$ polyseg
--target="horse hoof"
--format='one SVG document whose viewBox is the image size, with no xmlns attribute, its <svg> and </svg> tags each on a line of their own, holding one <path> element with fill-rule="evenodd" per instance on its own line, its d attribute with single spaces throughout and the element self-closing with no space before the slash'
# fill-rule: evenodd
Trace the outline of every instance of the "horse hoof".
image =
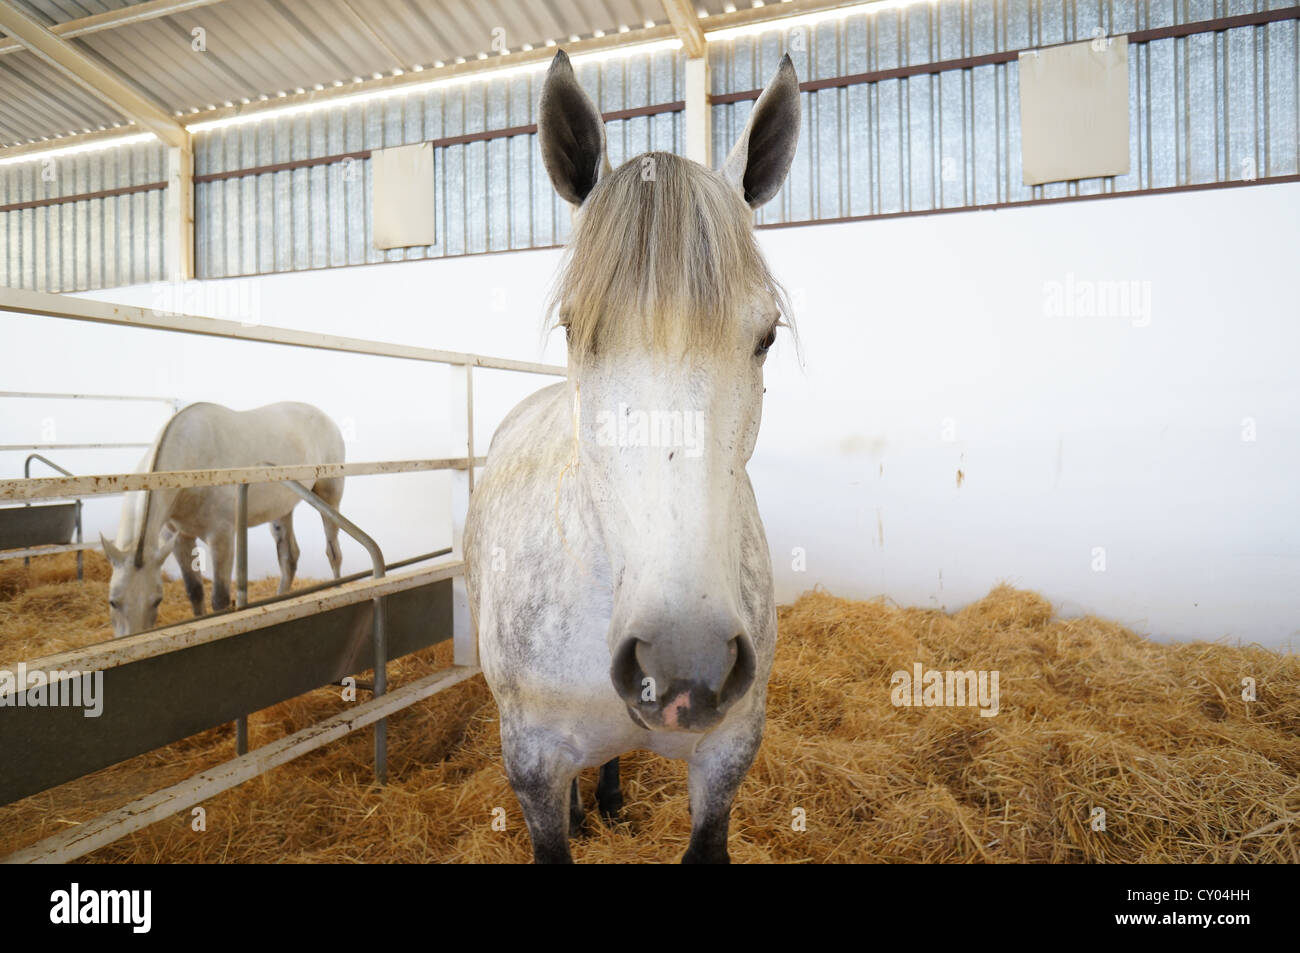
<svg viewBox="0 0 1300 953">
<path fill-rule="evenodd" d="M 713 856 L 709 856 L 703 851 L 699 851 L 692 847 L 688 849 L 681 861 L 682 864 L 730 864 L 731 862 L 728 852 L 724 850 L 719 854 Z"/>
<path fill-rule="evenodd" d="M 569 823 L 569 836 L 572 838 L 580 837 L 587 833 L 588 827 L 585 812 L 580 806 L 575 809 L 571 809 Z"/>
<path fill-rule="evenodd" d="M 624 799 L 621 793 L 619 793 L 607 798 L 598 798 L 598 809 L 602 818 L 611 823 L 618 823 L 623 819 Z"/>
</svg>

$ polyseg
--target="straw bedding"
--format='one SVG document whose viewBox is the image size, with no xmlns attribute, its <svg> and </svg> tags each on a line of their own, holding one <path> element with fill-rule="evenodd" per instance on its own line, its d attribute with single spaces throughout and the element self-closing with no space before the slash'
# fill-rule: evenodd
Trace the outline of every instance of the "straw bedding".
<svg viewBox="0 0 1300 953">
<path fill-rule="evenodd" d="M 765 740 L 732 811 L 730 850 L 734 862 L 1299 862 L 1300 854 L 1300 657 L 1249 646 L 1155 643 L 1101 618 L 1055 619 L 1050 603 L 1035 593 L 1000 586 L 955 614 L 809 592 L 782 610 Z M 176 815 L 89 855 L 89 862 L 527 862 L 531 856 L 522 817 L 501 768 L 495 705 L 480 678 L 462 684 L 389 719 L 390 785 L 372 784 L 369 732 L 357 733 L 206 802 L 206 831 L 194 832 L 188 815 Z M 106 637 L 108 565 L 88 553 L 86 584 L 76 583 L 71 555 L 0 566 L 0 667 Z M 221 727 L 0 809 L 0 856 L 233 756 L 233 727 Z M 590 810 L 587 835 L 573 842 L 578 862 L 676 862 L 687 847 L 689 823 L 684 765 L 639 751 L 623 758 L 625 820 L 608 826 Z M 890 676 L 919 662 L 928 669 L 1000 671 L 1001 712 L 981 718 L 976 708 L 898 708 L 891 703 Z M 251 741 L 263 744 L 344 708 L 337 689 L 322 689 L 251 716 Z M 397 686 L 449 664 L 451 647 L 445 645 L 392 664 L 390 685 Z M 184 619 L 189 611 L 179 582 L 169 582 L 161 622 Z M 1244 677 L 1256 679 L 1257 701 L 1241 700 Z M 585 772 L 582 794 L 590 809 L 595 772 Z M 1092 809 L 1105 809 L 1105 831 L 1092 830 Z M 274 592 L 274 579 L 253 585 L 253 597 Z M 504 809 L 505 830 L 494 829 L 495 808 Z"/>
</svg>

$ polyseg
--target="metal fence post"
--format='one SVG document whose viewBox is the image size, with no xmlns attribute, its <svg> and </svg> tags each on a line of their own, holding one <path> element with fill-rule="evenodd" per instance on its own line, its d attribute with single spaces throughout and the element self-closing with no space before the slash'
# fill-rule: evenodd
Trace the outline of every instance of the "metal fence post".
<svg viewBox="0 0 1300 953">
<path fill-rule="evenodd" d="M 463 538 L 470 496 L 474 485 L 474 456 L 472 364 L 464 363 L 450 366 L 450 398 L 449 417 L 451 444 L 449 454 L 454 457 L 463 456 L 469 461 L 466 468 L 449 470 L 453 559 L 464 560 Z M 475 666 L 479 664 L 477 640 L 470 618 L 466 575 L 462 573 L 454 577 L 452 598 L 454 661 L 456 665 Z"/>
<path fill-rule="evenodd" d="M 75 541 L 79 546 L 84 542 L 83 537 L 82 510 L 82 502 L 79 498 L 76 503 Z M 79 582 L 84 581 L 84 551 L 81 549 L 77 549 L 77 578 Z"/>
<path fill-rule="evenodd" d="M 39 453 L 30 453 L 24 461 L 24 479 L 29 479 L 32 460 L 38 460 L 65 476 L 74 476 L 71 472 L 58 465 Z M 82 501 L 77 498 L 75 514 L 75 542 L 79 544 L 83 543 L 82 512 Z M 76 556 L 78 581 L 84 581 L 84 552 L 78 548 Z M 30 566 L 30 557 L 24 557 L 24 567 Z M 13 393 L 7 396 L 15 396 Z"/>
<path fill-rule="evenodd" d="M 289 480 L 281 484 L 295 493 L 364 546 L 372 560 L 373 578 L 384 578 L 386 570 L 383 556 L 377 542 L 313 492 L 296 481 Z M 385 600 L 381 597 L 373 599 L 373 632 L 374 676 L 372 699 L 386 694 L 387 645 Z M 376 779 L 382 785 L 387 783 L 387 719 L 375 721 L 374 748 Z"/>
<path fill-rule="evenodd" d="M 243 608 L 247 605 L 248 599 L 247 525 L 248 517 L 248 484 L 239 484 L 237 488 L 236 512 L 235 547 L 235 608 Z M 236 747 L 238 756 L 248 752 L 248 715 L 242 715 L 236 719 Z"/>
<path fill-rule="evenodd" d="M 383 598 L 375 598 L 373 602 L 373 628 L 374 658 L 372 699 L 377 699 L 387 692 L 386 668 L 387 664 L 387 644 L 385 610 Z M 376 780 L 378 784 L 385 785 L 388 779 L 387 764 L 387 718 L 376 721 L 374 732 L 374 755 Z M 380 578 L 383 574 L 382 559 L 375 578 Z"/>
</svg>

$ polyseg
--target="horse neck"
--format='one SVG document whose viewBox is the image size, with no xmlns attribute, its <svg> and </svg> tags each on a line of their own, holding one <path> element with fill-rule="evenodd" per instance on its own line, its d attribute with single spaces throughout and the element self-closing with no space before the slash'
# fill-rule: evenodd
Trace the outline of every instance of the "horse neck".
<svg viewBox="0 0 1300 953">
<path fill-rule="evenodd" d="M 133 560 L 138 555 L 137 562 L 146 560 L 155 553 L 158 536 L 169 518 L 178 491 L 173 489 L 145 490 L 140 503 L 144 515 L 136 514 L 133 521 L 138 527 L 140 535 L 133 539 Z M 191 405 L 175 414 L 167 421 L 155 442 L 148 457 L 145 472 L 154 473 L 160 470 L 159 463 L 164 446 L 173 426 L 183 413 L 203 405 Z"/>
<path fill-rule="evenodd" d="M 132 530 L 138 531 L 138 536 L 134 531 L 127 542 L 131 545 L 132 560 L 138 550 L 145 562 L 157 554 L 157 542 L 164 526 L 170 517 L 172 506 L 177 491 L 168 489 L 144 491 L 144 495 L 139 504 L 139 508 L 131 517 Z"/>
<path fill-rule="evenodd" d="M 138 552 L 144 562 L 155 555 L 159 535 L 170 516 L 177 492 L 173 489 L 144 490 L 138 504 L 139 509 L 133 516 L 133 523 L 139 534 L 129 540 L 133 544 L 132 559 Z M 150 473 L 159 472 L 158 460 L 162 450 L 162 440 L 169 429 L 165 428 L 153 450 L 146 472 Z"/>
</svg>

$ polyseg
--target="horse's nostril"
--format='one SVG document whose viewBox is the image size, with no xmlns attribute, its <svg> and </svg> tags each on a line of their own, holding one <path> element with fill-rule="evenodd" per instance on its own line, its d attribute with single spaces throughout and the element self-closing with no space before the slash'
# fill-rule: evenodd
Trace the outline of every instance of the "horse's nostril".
<svg viewBox="0 0 1300 953">
<path fill-rule="evenodd" d="M 727 707 L 742 698 L 753 682 L 756 669 L 756 658 L 748 637 L 742 633 L 731 640 L 727 649 L 733 660 L 718 696 L 720 707 Z"/>
<path fill-rule="evenodd" d="M 634 638 L 628 638 L 620 645 L 616 652 L 611 665 L 611 680 L 620 697 L 631 704 L 640 701 L 642 684 L 645 674 L 638 656 L 640 647 L 644 643 Z"/>
</svg>

